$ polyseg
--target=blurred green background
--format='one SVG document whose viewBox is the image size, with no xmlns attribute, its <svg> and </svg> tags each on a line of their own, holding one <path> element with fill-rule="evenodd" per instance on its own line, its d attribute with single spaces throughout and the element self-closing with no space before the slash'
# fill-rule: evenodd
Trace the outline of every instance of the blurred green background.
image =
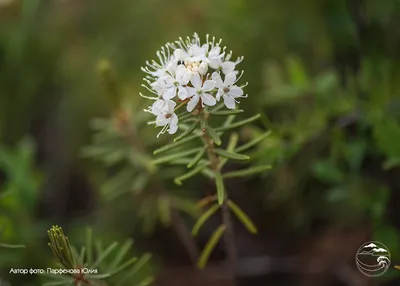
<svg viewBox="0 0 400 286">
<path fill-rule="evenodd" d="M 246 142 L 267 129 L 273 133 L 249 153 L 254 163 L 272 164 L 273 168 L 270 172 L 249 179 L 229 181 L 227 186 L 233 198 L 256 223 L 260 231 L 255 237 L 249 234 L 235 221 L 236 243 L 241 260 L 240 285 L 397 285 L 399 281 L 397 270 L 391 269 L 379 279 L 367 279 L 357 271 L 354 261 L 356 251 L 364 242 L 376 240 L 390 248 L 393 264 L 400 264 L 400 95 L 400 0 L 354 0 L 232 0 L 228 1 L 154 0 L 57 0 L 0 0 L 0 242 L 27 245 L 26 249 L 0 249 L 0 279 L 15 285 L 41 285 L 40 277 L 9 274 L 9 268 L 43 268 L 53 262 L 45 231 L 55 224 L 61 225 L 77 245 L 83 239 L 82 228 L 90 226 L 105 240 L 135 238 L 134 255 L 150 252 L 154 258 L 136 274 L 143 277 L 151 273 L 156 279 L 155 285 L 230 285 L 218 263 L 224 259 L 223 246 L 219 246 L 211 258 L 210 267 L 202 274 L 192 270 L 187 234 L 199 213 L 196 203 L 210 191 L 212 184 L 203 178 L 191 179 L 178 188 L 171 178 L 182 171 L 182 166 L 171 166 L 155 170 L 147 164 L 153 150 L 172 140 L 167 136 L 156 140 L 157 130 L 145 124 L 149 118 L 142 111 L 147 105 L 137 93 L 146 91 L 141 87 L 143 75 L 140 68 L 165 43 L 197 32 L 203 40 L 206 34 L 223 39 L 223 44 L 237 56 L 245 56 L 239 68 L 245 71 L 242 81 L 248 81 L 248 98 L 242 100 L 243 118 L 262 113 L 262 121 L 240 130 L 241 141 Z M 218 218 L 212 218 L 194 243 L 201 249 L 218 223 Z M 315 256 L 321 259 L 321 272 L 311 273 L 308 267 Z M 290 266 L 286 256 L 298 259 L 294 266 Z M 255 257 L 270 263 L 252 262 Z M 232 164 L 225 167 L 233 170 L 240 167 Z"/>
</svg>

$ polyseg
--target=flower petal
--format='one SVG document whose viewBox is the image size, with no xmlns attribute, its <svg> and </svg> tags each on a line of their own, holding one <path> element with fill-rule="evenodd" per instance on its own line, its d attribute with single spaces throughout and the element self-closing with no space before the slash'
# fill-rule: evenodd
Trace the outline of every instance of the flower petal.
<svg viewBox="0 0 400 286">
<path fill-rule="evenodd" d="M 176 89 L 177 89 L 174 85 L 173 87 L 166 89 L 163 95 L 163 98 L 167 100 L 169 100 L 175 97 L 176 93 Z"/>
<path fill-rule="evenodd" d="M 229 95 L 225 95 L 223 96 L 224 102 L 224 103 L 228 109 L 235 109 L 235 100 L 231 97 Z"/>
<path fill-rule="evenodd" d="M 190 79 L 190 75 L 187 71 L 186 67 L 182 65 L 179 65 L 176 69 L 176 79 L 180 84 L 185 85 L 188 83 Z"/>
<path fill-rule="evenodd" d="M 211 80 L 208 80 L 204 82 L 202 89 L 202 91 L 207 92 L 207 91 L 211 91 L 215 86 L 215 82 Z"/>
<path fill-rule="evenodd" d="M 194 88 L 199 89 L 201 88 L 201 79 L 199 74 L 198 73 L 194 73 L 191 79 L 191 82 L 194 87 Z"/>
<path fill-rule="evenodd" d="M 185 87 L 179 86 L 178 87 L 178 97 L 182 100 L 186 99 L 188 96 L 188 94 L 187 89 L 183 88 Z"/>
<path fill-rule="evenodd" d="M 233 85 L 235 83 L 236 79 L 236 75 L 233 73 L 228 73 L 225 77 L 224 85 L 228 87 L 229 86 Z"/>
<path fill-rule="evenodd" d="M 166 106 L 166 104 L 165 100 L 161 99 L 157 100 L 156 100 L 151 107 L 151 113 L 156 116 L 162 113 Z"/>
<path fill-rule="evenodd" d="M 235 68 L 235 63 L 230 61 L 228 61 L 223 63 L 222 64 L 222 70 L 224 74 L 227 74 L 233 72 Z"/>
<path fill-rule="evenodd" d="M 219 101 L 222 95 L 224 95 L 224 91 L 221 89 L 219 89 L 216 96 L 216 100 Z"/>
<path fill-rule="evenodd" d="M 165 126 L 167 123 L 168 125 L 169 119 L 165 117 L 165 116 L 164 112 L 163 114 L 159 114 L 156 119 L 155 124 L 158 126 Z"/>
<path fill-rule="evenodd" d="M 185 88 L 187 92 L 187 97 L 191 97 L 196 94 L 196 89 L 192 87 L 187 87 Z"/>
<path fill-rule="evenodd" d="M 173 112 L 176 106 L 176 102 L 175 102 L 171 100 L 167 100 L 166 102 L 167 104 L 167 108 L 166 112 L 170 113 L 174 113 Z"/>
<path fill-rule="evenodd" d="M 236 97 L 241 97 L 244 93 L 242 89 L 243 88 L 241 88 L 237 86 L 233 86 L 231 87 L 230 88 L 230 89 L 228 93 L 229 95 L 235 98 Z"/>
<path fill-rule="evenodd" d="M 212 74 L 212 78 L 215 82 L 215 86 L 220 89 L 223 89 L 225 87 L 221 77 L 219 73 L 215 72 Z"/>
<path fill-rule="evenodd" d="M 212 95 L 207 93 L 203 93 L 202 95 L 201 93 L 202 103 L 209 106 L 214 106 L 216 104 L 216 100 Z"/>
<path fill-rule="evenodd" d="M 198 104 L 199 100 L 199 94 L 198 96 L 197 94 L 193 96 L 190 100 L 187 105 L 187 110 L 188 112 L 192 112 L 196 105 Z"/>
</svg>

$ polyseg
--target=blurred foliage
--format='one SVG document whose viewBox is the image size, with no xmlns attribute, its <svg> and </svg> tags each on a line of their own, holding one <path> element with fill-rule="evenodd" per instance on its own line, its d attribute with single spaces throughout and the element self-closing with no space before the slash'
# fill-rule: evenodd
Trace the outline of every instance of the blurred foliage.
<svg viewBox="0 0 400 286">
<path fill-rule="evenodd" d="M 1 244 L 24 244 L 26 248 L 0 250 L 0 276 L 15 285 L 38 285 L 36 276 L 7 276 L 10 266 L 44 268 L 51 261 L 49 248 L 45 245 L 45 230 L 57 221 L 47 222 L 39 219 L 36 213 L 44 183 L 51 176 L 42 163 L 55 159 L 41 153 L 34 156 L 34 143 L 56 147 L 67 160 L 57 163 L 64 166 L 77 166 L 83 171 L 103 200 L 97 207 L 102 213 L 100 236 L 112 233 L 116 236 L 139 235 L 143 229 L 150 234 L 159 221 L 167 221 L 165 202 L 173 198 L 176 209 L 192 213 L 199 198 L 204 197 L 207 186 L 203 180 L 189 180 L 184 190 L 172 183 L 182 166 L 173 167 L 161 173 L 148 167 L 146 163 L 151 152 L 163 143 L 155 138 L 157 131 L 145 126 L 146 118 L 141 118 L 143 103 L 138 94 L 142 77 L 140 68 L 165 41 L 197 32 L 201 35 L 208 33 L 219 37 L 238 54 L 246 56 L 242 66 L 249 96 L 241 105 L 244 119 L 261 112 L 261 123 L 240 130 L 240 141 L 245 143 L 259 136 L 267 129 L 273 132 L 248 154 L 256 164 L 271 164 L 275 169 L 245 182 L 257 184 L 247 195 L 264 201 L 260 222 L 270 217 L 270 209 L 279 209 L 284 218 L 285 228 L 312 235 L 312 222 L 323 219 L 323 223 L 373 225 L 374 238 L 388 246 L 394 260 L 400 257 L 397 211 L 392 205 L 397 196 L 400 156 L 399 46 L 400 2 L 395 0 L 380 1 L 368 0 L 363 1 L 311 0 L 303 1 L 253 0 L 211 1 L 153 0 L 125 1 L 74 0 L 54 1 L 15 0 L 0 2 L 0 159 L 1 169 L 0 214 Z M 117 109 L 94 68 L 102 58 L 108 58 L 118 72 L 120 94 L 132 101 L 122 103 L 123 110 Z M 94 142 L 98 142 L 98 149 L 86 150 L 102 164 L 82 160 L 80 149 Z M 125 126 L 134 127 L 139 148 L 125 140 L 127 130 Z M 55 125 L 46 139 L 34 128 L 45 129 L 42 118 Z M 103 118 L 93 121 L 94 136 L 87 123 L 91 117 Z M 59 133 L 63 135 L 62 146 L 55 142 Z M 133 196 L 112 197 L 133 191 Z M 32 139 L 21 140 L 27 134 L 33 134 Z M 113 153 L 108 145 L 120 147 Z M 61 193 L 59 189 L 49 189 L 56 194 Z M 137 223 L 143 227 L 137 232 Z"/>
</svg>

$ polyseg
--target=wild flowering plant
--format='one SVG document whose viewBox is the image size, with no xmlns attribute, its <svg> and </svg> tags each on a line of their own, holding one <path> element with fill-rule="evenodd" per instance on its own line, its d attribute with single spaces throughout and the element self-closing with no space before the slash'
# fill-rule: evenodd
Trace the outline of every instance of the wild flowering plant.
<svg viewBox="0 0 400 286">
<path fill-rule="evenodd" d="M 246 98 L 243 88 L 248 84 L 239 84 L 243 71 L 237 70 L 237 66 L 242 62 L 243 56 L 232 61 L 232 52 L 221 46 L 221 40 L 212 39 L 207 35 L 206 42 L 202 44 L 198 35 L 194 33 L 193 37 L 182 38 L 172 43 L 168 43 L 157 52 L 158 61 L 148 61 L 142 71 L 146 73 L 144 86 L 153 96 L 139 95 L 154 102 L 145 111 L 156 117 L 150 124 L 161 128 L 157 137 L 164 133 L 175 134 L 179 130 L 183 130 L 172 142 L 154 151 L 154 155 L 167 154 L 153 160 L 153 164 L 177 164 L 185 165 L 190 171 L 174 179 L 176 184 L 181 185 L 183 181 L 197 175 L 203 175 L 211 179 L 215 182 L 217 193 L 201 201 L 206 204 L 218 202 L 208 208 L 193 227 L 192 234 L 196 235 L 201 227 L 217 210 L 222 209 L 223 224 L 214 232 L 198 260 L 198 266 L 201 268 L 205 266 L 209 256 L 220 238 L 224 235 L 227 255 L 232 267 L 235 267 L 236 255 L 230 212 L 231 210 L 251 233 L 257 233 L 256 228 L 247 215 L 235 204 L 228 197 L 224 181 L 230 178 L 245 177 L 268 170 L 270 166 L 255 166 L 231 172 L 223 172 L 223 168 L 229 159 L 243 161 L 250 159 L 248 156 L 240 153 L 248 150 L 268 136 L 269 131 L 241 146 L 237 146 L 240 138 L 236 132 L 231 133 L 225 148 L 220 148 L 224 133 L 246 125 L 260 118 L 260 114 L 235 122 L 236 115 L 242 112 L 238 107 L 241 98 Z M 223 123 L 217 119 L 222 117 L 227 117 Z M 183 110 L 178 114 L 178 109 Z"/>
</svg>

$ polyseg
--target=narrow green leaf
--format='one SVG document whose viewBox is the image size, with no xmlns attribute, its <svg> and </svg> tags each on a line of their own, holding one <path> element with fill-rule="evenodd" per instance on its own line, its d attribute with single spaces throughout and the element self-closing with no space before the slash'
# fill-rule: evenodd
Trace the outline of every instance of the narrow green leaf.
<svg viewBox="0 0 400 286">
<path fill-rule="evenodd" d="M 80 264 L 84 264 L 85 261 L 84 260 L 85 255 L 86 251 L 86 247 L 84 245 L 81 249 L 78 259 L 79 259 L 79 262 Z"/>
<path fill-rule="evenodd" d="M 116 274 L 122 271 L 130 266 L 138 260 L 136 259 L 138 258 L 134 257 L 130 259 L 116 268 L 114 269 L 113 270 L 110 274 L 111 276 Z"/>
<path fill-rule="evenodd" d="M 182 185 L 182 181 L 186 180 L 190 178 L 204 170 L 206 167 L 206 165 L 200 165 L 198 166 L 187 173 L 174 179 L 174 182 L 178 185 Z"/>
<path fill-rule="evenodd" d="M 184 132 L 180 135 L 174 139 L 174 142 L 177 142 L 183 139 L 192 133 L 196 128 L 199 124 L 199 122 L 195 121 L 197 122 L 195 122 Z"/>
<path fill-rule="evenodd" d="M 117 284 L 122 284 L 135 275 L 152 257 L 151 254 L 146 254 L 142 256 L 129 271 L 128 274 L 120 278 L 120 279 Z"/>
<path fill-rule="evenodd" d="M 213 171 L 211 169 L 207 168 L 206 168 L 200 173 L 206 177 L 210 179 L 213 179 L 215 177 Z"/>
<path fill-rule="evenodd" d="M 259 143 L 269 136 L 272 132 L 271 131 L 267 131 L 267 132 L 255 138 L 249 142 L 235 149 L 236 152 L 242 152 L 247 150 L 251 148 Z"/>
<path fill-rule="evenodd" d="M 216 145 L 221 145 L 221 141 L 220 137 L 215 130 L 216 129 L 213 129 L 210 125 L 206 125 L 206 129 L 205 133 L 206 131 L 210 136 Z"/>
<path fill-rule="evenodd" d="M 271 169 L 271 166 L 269 165 L 263 165 L 265 166 L 260 166 L 252 167 L 250 168 L 237 171 L 234 171 L 223 174 L 223 178 L 230 178 L 245 177 L 256 174 L 264 172 Z"/>
<path fill-rule="evenodd" d="M 187 168 L 191 168 L 198 164 L 200 160 L 201 160 L 204 155 L 206 151 L 206 148 L 204 148 L 200 150 L 196 155 L 189 163 L 187 166 Z"/>
<path fill-rule="evenodd" d="M 13 245 L 15 244 L 8 244 L 0 243 L 0 247 L 7 248 L 26 248 L 26 246 L 25 245 L 17 244 Z"/>
<path fill-rule="evenodd" d="M 118 252 L 118 253 L 110 265 L 109 270 L 110 271 L 111 271 L 117 267 L 123 260 L 124 256 L 127 254 L 131 247 L 133 243 L 134 242 L 130 239 L 129 239 L 122 245 Z"/>
<path fill-rule="evenodd" d="M 170 155 L 165 156 L 160 158 L 158 158 L 152 161 L 153 164 L 160 164 L 168 162 L 194 154 L 200 151 L 202 149 L 200 148 L 195 148 L 197 149 L 193 149 L 177 153 Z"/>
<path fill-rule="evenodd" d="M 234 152 L 234 150 L 239 140 L 239 136 L 237 133 L 233 132 L 230 137 L 228 143 L 226 150 L 226 151 L 230 152 Z M 223 158 L 220 163 L 219 167 L 220 171 L 223 167 L 228 161 L 228 159 L 227 158 Z"/>
<path fill-rule="evenodd" d="M 217 172 L 214 175 L 215 182 L 217 191 L 218 202 L 221 206 L 225 198 L 225 191 L 224 182 L 221 173 Z"/>
<path fill-rule="evenodd" d="M 213 109 L 209 111 L 209 113 L 212 112 L 217 112 L 224 108 L 225 106 L 226 105 L 222 102 L 223 103 L 218 104 L 212 108 Z"/>
<path fill-rule="evenodd" d="M 215 131 L 223 131 L 233 129 L 244 126 L 260 118 L 261 117 L 260 114 L 258 114 L 254 116 L 241 121 L 235 122 L 235 123 L 220 127 L 216 128 Z"/>
<path fill-rule="evenodd" d="M 87 229 L 86 234 L 86 241 L 87 257 L 86 261 L 88 265 L 91 265 L 93 260 L 93 252 L 92 235 L 92 231 L 91 229 Z"/>
<path fill-rule="evenodd" d="M 99 253 L 99 256 L 95 263 L 93 265 L 89 265 L 94 269 L 100 265 L 111 253 L 118 245 L 119 243 L 117 242 L 115 242 L 111 244 L 106 250 Z"/>
<path fill-rule="evenodd" d="M 211 207 L 205 212 L 204 212 L 194 225 L 192 231 L 192 235 L 196 237 L 200 229 L 209 218 L 220 208 L 220 207 L 221 206 L 216 204 Z"/>
<path fill-rule="evenodd" d="M 240 206 L 238 206 L 230 200 L 229 199 L 227 203 L 228 205 L 232 211 L 243 224 L 250 233 L 255 234 L 259 231 L 257 229 L 256 227 L 249 217 L 247 216 L 243 210 L 238 207 Z"/>
<path fill-rule="evenodd" d="M 233 115 L 229 115 L 226 119 L 223 124 L 224 127 L 229 125 L 235 120 L 236 116 L 235 114 Z"/>
<path fill-rule="evenodd" d="M 187 137 L 177 142 L 176 142 L 169 144 L 166 145 L 154 151 L 153 150 L 153 154 L 156 155 L 163 152 L 168 151 L 174 148 L 181 146 L 186 143 L 191 141 L 197 138 L 199 138 L 200 134 L 194 134 L 192 135 Z"/>
<path fill-rule="evenodd" d="M 210 238 L 202 252 L 197 264 L 198 268 L 203 269 L 206 265 L 211 254 L 213 250 L 218 243 L 224 232 L 226 228 L 224 225 L 220 225 L 214 232 Z"/>
<path fill-rule="evenodd" d="M 219 155 L 226 158 L 236 160 L 246 160 L 250 159 L 250 157 L 246 155 L 239 154 L 232 152 L 227 151 L 222 149 L 216 149 L 215 152 Z"/>
<path fill-rule="evenodd" d="M 237 110 L 232 110 L 216 111 L 210 111 L 209 114 L 211 115 L 222 116 L 238 114 L 243 112 L 244 111 L 239 109 Z"/>
</svg>

